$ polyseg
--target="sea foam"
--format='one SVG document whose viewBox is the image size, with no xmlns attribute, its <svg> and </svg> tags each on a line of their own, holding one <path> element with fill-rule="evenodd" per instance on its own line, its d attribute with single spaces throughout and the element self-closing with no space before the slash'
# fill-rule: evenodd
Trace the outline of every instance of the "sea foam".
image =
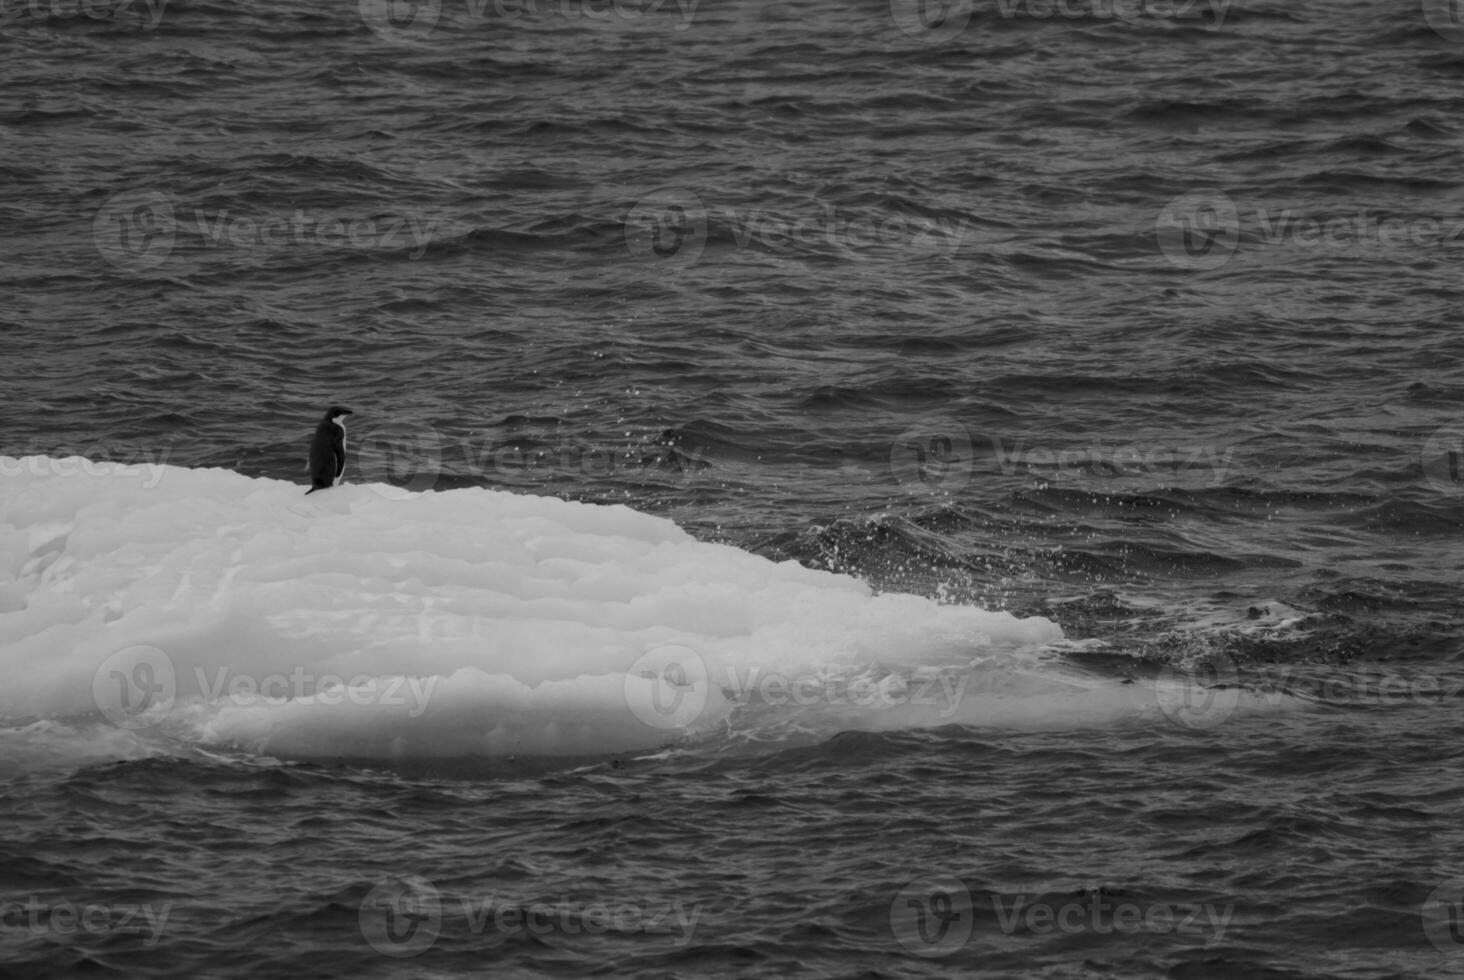
<svg viewBox="0 0 1464 980">
<path fill-rule="evenodd" d="M 876 594 L 862 580 L 695 539 L 669 520 L 629 509 L 477 488 L 416 494 L 384 485 L 348 485 L 305 496 L 300 485 L 221 470 L 163 466 L 151 473 L 72 458 L 0 458 L 0 720 L 28 737 L 58 721 L 101 723 L 138 737 L 289 757 L 407 758 L 631 752 L 689 740 L 948 725 L 1066 727 L 1133 713 L 1133 697 L 1115 681 L 1065 669 L 1049 646 L 1063 637 L 1055 623 L 901 594 Z"/>
</svg>

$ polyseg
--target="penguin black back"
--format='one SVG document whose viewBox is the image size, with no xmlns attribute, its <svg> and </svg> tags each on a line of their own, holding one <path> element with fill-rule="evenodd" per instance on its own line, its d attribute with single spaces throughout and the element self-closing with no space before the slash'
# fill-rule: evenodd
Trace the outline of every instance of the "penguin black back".
<svg viewBox="0 0 1464 980">
<path fill-rule="evenodd" d="M 337 485 L 344 471 L 346 452 L 346 436 L 343 416 L 353 414 L 351 410 L 338 406 L 330 406 L 316 429 L 310 445 L 308 463 L 312 485 L 307 494 Z"/>
</svg>

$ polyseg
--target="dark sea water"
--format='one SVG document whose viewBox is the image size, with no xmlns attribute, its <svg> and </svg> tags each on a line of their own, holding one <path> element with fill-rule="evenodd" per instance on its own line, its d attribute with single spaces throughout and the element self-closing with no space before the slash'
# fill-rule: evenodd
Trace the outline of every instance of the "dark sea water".
<svg viewBox="0 0 1464 980">
<path fill-rule="evenodd" d="M 1449 4 L 1339 0 L 999 0 L 995 3 L 505 0 L 495 2 L 0 0 L 0 453 L 210 467 L 303 483 L 304 443 L 325 404 L 351 406 L 349 479 L 427 491 L 481 486 L 631 508 L 671 518 L 698 538 L 867 579 L 874 587 L 1055 620 L 1069 667 L 1112 679 L 1199 679 L 1140 724 L 1065 719 L 806 733 L 780 726 L 671 744 L 664 751 L 383 761 L 295 759 L 206 745 L 117 758 L 95 732 L 37 762 L 8 750 L 0 792 L 0 972 L 12 977 L 929 976 L 1251 978 L 1464 976 L 1464 637 L 1459 584 L 1464 567 L 1464 24 Z M 29 555 L 9 536 L 0 573 L 16 581 Z M 12 748 L 48 720 L 3 719 Z"/>
</svg>

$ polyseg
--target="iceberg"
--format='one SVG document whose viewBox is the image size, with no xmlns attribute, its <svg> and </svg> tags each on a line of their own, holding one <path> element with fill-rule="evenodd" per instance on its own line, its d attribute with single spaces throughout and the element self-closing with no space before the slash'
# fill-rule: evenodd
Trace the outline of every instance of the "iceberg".
<svg viewBox="0 0 1464 980">
<path fill-rule="evenodd" d="M 709 738 L 769 738 L 796 731 L 823 738 L 845 729 L 886 730 L 954 724 L 1039 727 L 1110 715 L 1131 701 L 1113 678 L 1084 678 L 1046 648 L 1063 637 L 1055 623 L 905 594 L 877 594 L 862 580 L 699 540 L 669 520 L 630 509 L 482 488 L 417 493 L 381 484 L 351 484 L 306 497 L 298 484 L 217 469 L 130 467 L 72 457 L 0 458 L 0 722 L 33 741 L 44 733 L 90 725 L 104 743 L 211 745 L 282 758 L 414 759 L 471 756 L 603 754 L 644 750 Z"/>
</svg>

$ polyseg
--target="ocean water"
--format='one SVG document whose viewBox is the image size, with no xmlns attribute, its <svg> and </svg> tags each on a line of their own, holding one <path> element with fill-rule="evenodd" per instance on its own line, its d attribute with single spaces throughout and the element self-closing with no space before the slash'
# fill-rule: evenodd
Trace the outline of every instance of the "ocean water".
<svg viewBox="0 0 1464 980">
<path fill-rule="evenodd" d="M 13 977 L 1408 977 L 1464 976 L 1464 722 L 1464 367 L 1464 180 L 1464 18 L 1444 1 L 892 0 L 400 0 L 396 1 L 0 0 L 0 820 L 0 965 Z M 329 403 L 350 406 L 347 485 L 305 498 L 308 435 Z"/>
</svg>

